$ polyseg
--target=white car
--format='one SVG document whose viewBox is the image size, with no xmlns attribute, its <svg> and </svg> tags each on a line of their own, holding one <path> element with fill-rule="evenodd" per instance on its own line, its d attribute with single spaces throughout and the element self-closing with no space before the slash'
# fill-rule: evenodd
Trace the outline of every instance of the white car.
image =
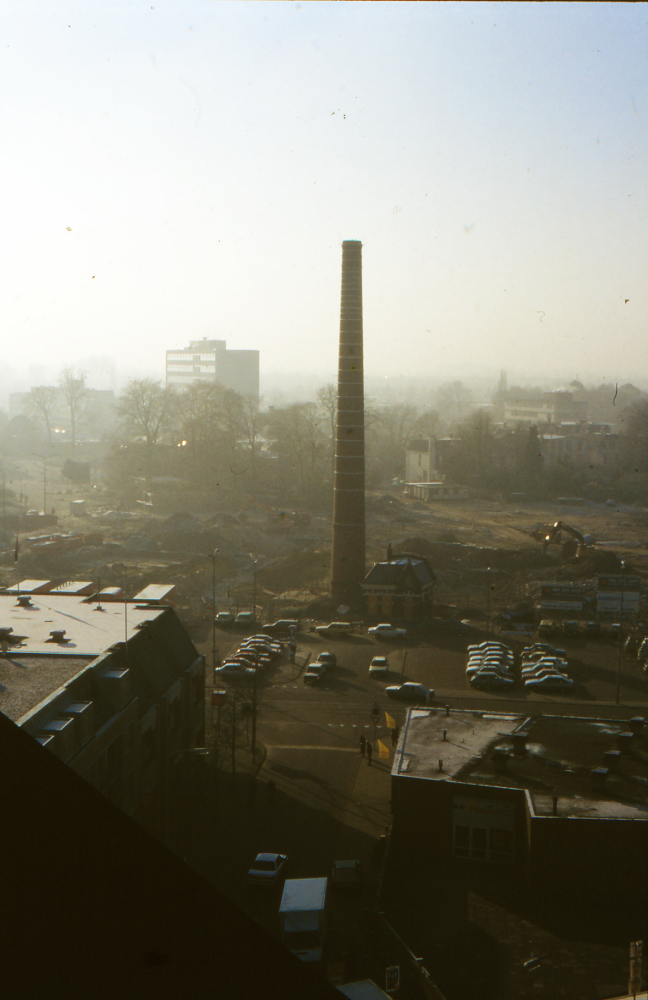
<svg viewBox="0 0 648 1000">
<path fill-rule="evenodd" d="M 395 627 L 388 623 L 383 623 L 368 629 L 368 633 L 374 636 L 378 639 L 389 639 L 404 638 L 407 630 Z"/>
<path fill-rule="evenodd" d="M 248 872 L 247 879 L 249 883 L 254 884 L 271 886 L 277 884 L 284 872 L 288 859 L 287 855 L 270 853 L 261 853 L 256 856 Z"/>
<path fill-rule="evenodd" d="M 352 625 L 347 622 L 332 622 L 327 625 L 317 626 L 313 630 L 320 634 L 327 635 L 344 635 L 352 633 Z"/>
<path fill-rule="evenodd" d="M 389 686 L 385 688 L 385 693 L 390 697 L 401 700 L 410 701 L 427 704 L 430 699 L 434 697 L 434 691 L 421 684 L 413 682 L 406 682 L 401 685 Z"/>
<path fill-rule="evenodd" d="M 377 656 L 372 658 L 369 668 L 369 675 L 386 675 L 389 671 L 389 667 L 388 658 L 384 656 Z"/>
<path fill-rule="evenodd" d="M 567 690 L 573 687 L 574 681 L 570 678 L 562 674 L 548 674 L 538 677 L 525 680 L 525 686 L 533 690 Z"/>
<path fill-rule="evenodd" d="M 234 615 L 231 613 L 226 611 L 222 611 L 217 613 L 215 617 L 215 621 L 217 625 L 231 624 L 234 620 Z"/>
<path fill-rule="evenodd" d="M 481 670 L 475 674 L 469 679 L 472 686 L 477 687 L 508 688 L 514 685 L 514 679 L 495 670 Z"/>
</svg>

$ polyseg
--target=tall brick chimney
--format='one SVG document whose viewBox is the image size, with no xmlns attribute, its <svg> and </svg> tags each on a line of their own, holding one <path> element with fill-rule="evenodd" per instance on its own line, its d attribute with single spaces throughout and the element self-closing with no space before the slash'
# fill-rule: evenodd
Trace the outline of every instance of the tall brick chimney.
<svg viewBox="0 0 648 1000">
<path fill-rule="evenodd" d="M 343 241 L 337 410 L 335 450 L 331 588 L 333 600 L 357 605 L 361 595 L 360 584 L 365 576 L 365 480 L 362 278 L 362 245 L 360 241 Z"/>
</svg>

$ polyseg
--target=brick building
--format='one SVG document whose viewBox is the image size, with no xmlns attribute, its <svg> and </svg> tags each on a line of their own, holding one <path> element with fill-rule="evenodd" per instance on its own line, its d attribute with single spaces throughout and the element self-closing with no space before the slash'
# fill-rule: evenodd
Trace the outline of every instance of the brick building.
<svg viewBox="0 0 648 1000">
<path fill-rule="evenodd" d="M 434 709 L 409 709 L 392 767 L 392 803 L 395 835 L 400 849 L 415 855 L 470 866 L 513 866 L 518 880 L 533 890 L 641 898 L 648 892 L 648 729 L 642 717 L 626 721 L 590 718 Z"/>
</svg>

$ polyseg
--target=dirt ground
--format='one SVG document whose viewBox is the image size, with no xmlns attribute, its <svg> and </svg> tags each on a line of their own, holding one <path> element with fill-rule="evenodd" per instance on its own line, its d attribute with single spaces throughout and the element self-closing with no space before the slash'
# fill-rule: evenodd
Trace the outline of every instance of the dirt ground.
<svg viewBox="0 0 648 1000">
<path fill-rule="evenodd" d="M 160 488 L 151 505 L 134 504 L 129 511 L 116 510 L 110 494 L 92 485 L 80 488 L 62 480 L 59 469 L 51 468 L 44 498 L 41 462 L 33 459 L 18 462 L 10 488 L 28 498 L 26 506 L 55 509 L 59 527 L 19 533 L 19 561 L 15 563 L 15 535 L 5 529 L 0 560 L 0 583 L 8 585 L 26 578 L 52 579 L 56 584 L 71 579 L 91 579 L 104 586 L 122 585 L 125 577 L 129 594 L 148 583 L 175 583 L 180 605 L 188 615 L 201 617 L 212 598 L 214 567 L 216 574 L 216 601 L 218 608 L 247 608 L 254 602 L 261 613 L 302 606 L 324 599 L 328 591 L 332 519 L 330 514 L 289 512 L 243 504 L 239 510 L 223 510 L 214 499 L 210 514 L 209 498 L 188 493 L 174 500 L 176 512 L 172 514 Z M 580 504 L 520 502 L 492 499 L 418 501 L 399 490 L 367 492 L 367 564 L 385 558 L 389 542 L 395 552 L 410 551 L 428 557 L 436 576 L 435 600 L 458 617 L 483 618 L 507 607 L 532 606 L 542 581 L 577 581 L 593 588 L 597 573 L 619 571 L 622 558 L 627 568 L 648 580 L 648 508 L 584 501 Z M 539 524 L 550 525 L 560 520 L 595 538 L 596 544 L 583 559 L 564 560 L 559 545 L 551 545 L 546 553 L 530 533 Z M 29 537 L 50 531 L 103 534 L 103 544 L 43 554 L 32 550 Z M 86 500 L 87 517 L 71 514 L 70 501 Z M 7 514 L 16 509 L 10 501 Z"/>
</svg>

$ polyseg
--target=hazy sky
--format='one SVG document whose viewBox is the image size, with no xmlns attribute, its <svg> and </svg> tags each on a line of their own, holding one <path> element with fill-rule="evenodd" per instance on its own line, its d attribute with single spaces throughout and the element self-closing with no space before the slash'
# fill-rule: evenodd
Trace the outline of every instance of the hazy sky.
<svg viewBox="0 0 648 1000">
<path fill-rule="evenodd" d="M 229 347 L 260 349 L 262 371 L 335 371 L 337 354 L 341 240 L 364 241 L 365 369 L 373 375 L 433 375 L 481 366 L 610 378 L 648 376 L 647 233 L 648 5 L 643 3 L 297 2 L 73 2 L 4 0 L 1 11 L 2 69 L 3 333 L 0 357 L 5 366 L 52 365 L 96 354 L 161 377 L 165 350 L 206 335 L 226 339 Z"/>
</svg>

